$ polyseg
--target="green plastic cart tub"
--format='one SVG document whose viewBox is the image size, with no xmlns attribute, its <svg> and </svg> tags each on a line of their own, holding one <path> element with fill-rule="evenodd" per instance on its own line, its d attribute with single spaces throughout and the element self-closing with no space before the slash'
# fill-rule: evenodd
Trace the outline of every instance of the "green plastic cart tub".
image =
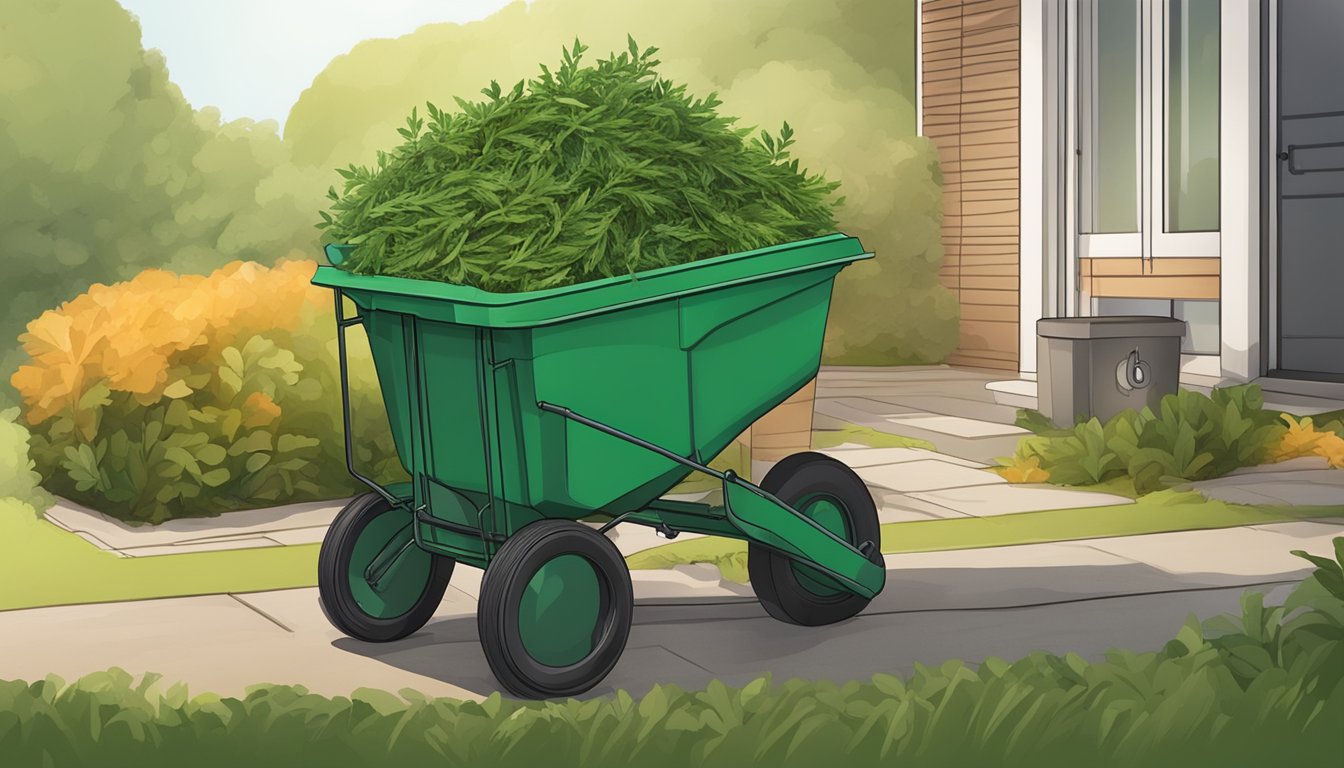
<svg viewBox="0 0 1344 768">
<path fill-rule="evenodd" d="M 500 294 L 438 282 L 353 274 L 334 266 L 320 266 L 312 282 L 336 291 L 348 459 L 352 457 L 344 340 L 347 326 L 361 323 L 366 331 L 399 458 L 412 480 L 409 487 L 383 487 L 349 468 L 393 506 L 415 515 L 404 536 L 425 551 L 485 569 L 508 538 L 542 519 L 577 520 L 599 514 L 656 527 L 670 535 L 687 531 L 742 538 L 787 556 L 842 589 L 869 598 L 881 590 L 886 574 L 870 542 L 846 542 L 843 530 L 794 508 L 732 473 L 718 473 L 704 466 L 752 423 L 817 376 L 834 278 L 847 264 L 871 257 L 854 237 L 837 234 L 620 277 L 535 292 Z M 717 506 L 659 499 L 696 469 L 719 476 L 724 486 L 724 502 Z M 400 548 L 388 545 L 368 571 L 386 568 Z M 328 259 L 339 266 L 350 246 L 327 246 Z"/>
</svg>

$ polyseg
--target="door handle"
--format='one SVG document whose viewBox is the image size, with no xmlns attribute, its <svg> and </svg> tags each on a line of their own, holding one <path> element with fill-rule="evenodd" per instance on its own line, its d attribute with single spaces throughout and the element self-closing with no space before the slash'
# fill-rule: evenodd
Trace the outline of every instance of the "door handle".
<svg viewBox="0 0 1344 768">
<path fill-rule="evenodd" d="M 1325 142 L 1310 144 L 1290 145 L 1278 155 L 1280 161 L 1288 161 L 1288 172 L 1293 175 L 1300 175 L 1316 173 L 1334 173 L 1344 171 L 1344 142 Z"/>
</svg>

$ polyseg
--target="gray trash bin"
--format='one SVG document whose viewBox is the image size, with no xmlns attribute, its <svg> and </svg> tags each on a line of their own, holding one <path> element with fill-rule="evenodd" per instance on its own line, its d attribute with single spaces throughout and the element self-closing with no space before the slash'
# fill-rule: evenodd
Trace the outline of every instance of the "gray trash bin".
<svg viewBox="0 0 1344 768">
<path fill-rule="evenodd" d="M 1126 408 L 1140 410 L 1146 405 L 1156 410 L 1163 396 L 1178 391 L 1181 341 L 1187 327 L 1184 321 L 1158 316 L 1111 316 L 1107 317 L 1050 318 L 1038 320 L 1038 402 L 1040 411 L 1060 427 L 1071 427 L 1079 416 L 1096 417 L 1103 422 Z"/>
</svg>

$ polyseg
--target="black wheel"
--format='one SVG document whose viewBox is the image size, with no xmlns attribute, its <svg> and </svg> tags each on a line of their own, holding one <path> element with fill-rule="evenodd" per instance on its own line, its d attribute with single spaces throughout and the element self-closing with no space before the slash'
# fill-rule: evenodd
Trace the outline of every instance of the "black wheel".
<svg viewBox="0 0 1344 768">
<path fill-rule="evenodd" d="M 630 631 L 634 601 L 629 572 L 619 551 L 605 536 L 582 524 L 567 520 L 542 520 L 529 524 L 508 538 L 486 568 L 482 583 L 478 608 L 479 637 L 489 666 L 503 687 L 518 696 L 530 698 L 568 697 L 590 690 L 612 670 L 623 651 Z"/>
<path fill-rule="evenodd" d="M 856 547 L 872 542 L 874 562 L 881 563 L 879 519 L 871 495 L 861 479 L 848 466 L 830 457 L 815 452 L 790 455 L 770 470 L 760 487 Z M 763 607 L 774 618 L 790 623 L 811 626 L 827 625 L 853 617 L 868 605 L 869 599 L 856 595 L 819 571 L 759 544 L 749 543 L 748 570 L 752 586 Z"/>
<path fill-rule="evenodd" d="M 350 637 L 370 642 L 388 642 L 406 637 L 423 627 L 440 604 L 456 561 L 427 552 L 414 544 L 412 516 L 406 509 L 394 507 L 378 494 L 369 493 L 352 500 L 335 518 L 320 548 L 318 564 L 319 603 L 331 624 Z"/>
</svg>

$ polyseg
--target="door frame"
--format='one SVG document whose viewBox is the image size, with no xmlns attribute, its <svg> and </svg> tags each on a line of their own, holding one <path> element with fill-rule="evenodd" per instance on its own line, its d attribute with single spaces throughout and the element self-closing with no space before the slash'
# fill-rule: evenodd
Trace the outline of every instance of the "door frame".
<svg viewBox="0 0 1344 768">
<path fill-rule="evenodd" d="M 1266 375 L 1267 361 L 1264 297 L 1268 295 L 1266 266 L 1268 237 L 1265 207 L 1271 199 L 1266 187 L 1265 148 L 1272 145 L 1266 135 L 1263 40 L 1265 7 L 1278 0 L 1222 0 L 1220 102 L 1220 349 L 1219 355 L 1185 356 L 1187 373 L 1248 382 Z M 1076 168 L 1078 90 L 1077 67 L 1079 0 L 1036 0 L 1044 5 L 1041 54 L 1046 88 L 1039 132 L 1027 125 L 1032 116 L 1024 112 L 1023 137 L 1039 135 L 1046 139 L 1043 167 L 1043 230 L 1041 261 L 1045 275 L 1041 316 L 1078 316 L 1091 310 L 1080 305 L 1079 198 Z M 1024 331 L 1033 320 L 1024 305 L 1022 323 Z M 1024 260 L 1036 257 L 1024 251 Z"/>
<path fill-rule="evenodd" d="M 1265 0 L 1262 15 L 1264 34 L 1262 39 L 1264 96 L 1263 104 L 1265 144 L 1262 151 L 1264 180 L 1264 222 L 1266 233 L 1263 243 L 1263 267 L 1266 277 L 1263 294 L 1264 320 L 1262 325 L 1265 351 L 1263 365 L 1264 375 L 1272 379 L 1317 383 L 1328 388 L 1333 396 L 1339 396 L 1344 376 L 1321 372 L 1282 369 L 1279 364 L 1281 341 L 1282 287 L 1279 280 L 1282 203 L 1279 193 L 1280 162 L 1278 158 L 1280 113 L 1279 92 L 1280 69 L 1279 16 L 1282 0 Z"/>
</svg>

